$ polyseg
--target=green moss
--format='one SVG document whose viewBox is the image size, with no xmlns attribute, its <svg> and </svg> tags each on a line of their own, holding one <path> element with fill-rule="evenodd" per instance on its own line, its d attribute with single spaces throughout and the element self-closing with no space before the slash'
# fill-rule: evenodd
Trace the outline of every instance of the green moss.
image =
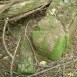
<svg viewBox="0 0 77 77">
<path fill-rule="evenodd" d="M 33 57 L 32 56 L 28 56 L 24 58 L 23 58 L 21 63 L 19 64 L 18 65 L 18 72 L 22 74 L 32 74 L 36 71 L 35 70 L 33 63 Z M 24 56 L 24 55 L 23 54 L 23 56 Z"/>
<path fill-rule="evenodd" d="M 19 47 L 20 51 L 19 58 L 20 63 L 18 65 L 18 72 L 22 74 L 31 74 L 35 72 L 34 61 L 34 55 L 32 51 L 32 49 L 27 39 L 24 34 L 23 32 L 22 37 L 20 44 L 20 49 Z"/>
<path fill-rule="evenodd" d="M 64 35 L 60 37 L 56 43 L 52 52 L 51 53 L 51 59 L 53 60 L 57 60 L 61 59 L 63 52 L 67 49 L 65 48 L 66 46 L 66 42 L 65 35 Z"/>
<path fill-rule="evenodd" d="M 35 44 L 36 48 L 38 51 L 39 54 L 43 55 L 44 57 L 47 57 L 48 59 L 51 59 L 51 60 L 57 60 L 61 58 L 63 53 L 66 51 L 66 52 L 70 44 L 69 44 L 69 37 L 68 37 L 69 35 L 66 34 L 63 35 L 57 39 L 53 49 L 53 51 L 51 47 L 51 51 L 50 52 L 48 48 L 50 48 L 48 47 L 48 43 L 45 41 L 45 37 L 41 38 L 43 35 L 46 35 L 46 33 L 44 31 L 36 31 L 35 33 L 33 33 L 33 37 L 35 38 L 33 39 L 35 43 L 34 44 Z M 39 38 L 40 38 L 40 39 Z M 38 40 L 39 39 L 39 40 Z"/>
<path fill-rule="evenodd" d="M 60 59 L 65 51 L 67 51 L 70 39 L 69 41 L 70 36 L 69 38 L 69 33 L 65 33 L 63 27 L 59 22 L 59 21 L 54 18 L 54 17 L 49 15 L 49 17 L 47 14 L 47 16 L 40 20 L 37 25 L 35 29 L 34 27 L 34 32 L 33 30 L 32 35 L 33 41 L 38 53 L 43 56 L 51 60 L 56 60 Z"/>
</svg>

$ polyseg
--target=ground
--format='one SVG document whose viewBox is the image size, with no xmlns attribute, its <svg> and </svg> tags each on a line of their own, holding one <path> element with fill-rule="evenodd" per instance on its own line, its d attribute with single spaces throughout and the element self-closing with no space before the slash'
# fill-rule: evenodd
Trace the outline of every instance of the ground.
<svg viewBox="0 0 77 77">
<path fill-rule="evenodd" d="M 76 77 L 77 75 L 77 56 L 76 58 L 77 54 L 77 31 L 76 29 L 72 35 L 72 38 L 71 47 L 68 53 L 63 55 L 62 59 L 61 60 L 53 61 L 49 60 L 44 57 L 41 57 L 40 54 L 39 56 L 35 50 L 35 54 L 34 54 L 36 62 L 34 64 L 35 68 L 36 66 L 36 70 L 35 74 L 29 75 L 23 75 L 18 73 L 17 70 L 17 65 L 20 61 L 19 60 L 19 49 L 17 52 L 15 60 L 13 64 L 13 76 L 16 77 Z M 3 44 L 3 40 L 2 36 L 3 32 L 1 28 L 0 31 L 0 77 L 10 77 L 11 65 L 12 61 L 10 57 L 7 53 L 5 49 Z M 13 54 L 16 46 L 16 38 L 14 37 L 8 27 L 6 30 L 6 32 L 5 39 L 7 47 L 12 54 Z M 38 11 L 37 14 L 38 15 L 36 18 L 36 15 L 33 14 L 32 17 L 33 15 L 32 20 L 35 22 L 30 24 L 32 24 L 36 23 L 35 18 L 38 20 L 36 21 L 39 21 L 39 17 L 38 19 L 39 16 L 40 18 L 44 15 L 46 14 L 44 12 L 43 15 L 41 14 L 40 15 Z M 60 6 L 56 5 L 60 11 L 58 13 L 60 12 L 64 14 L 65 14 L 67 18 L 67 15 L 69 16 L 70 16 L 69 13 L 66 15 L 67 14 L 66 13 Z M 15 22 L 14 22 L 10 24 L 13 26 L 17 25 Z M 67 20 L 65 21 L 64 19 L 63 22 L 65 25 L 66 21 L 68 24 L 69 18 L 67 22 Z M 41 62 L 42 64 L 42 62 L 46 63 L 44 65 L 40 65 Z M 21 21 L 18 22 L 16 23 L 19 23 L 19 25 L 23 25 L 20 23 L 19 22 Z M 21 22 L 26 20 L 24 19 L 23 21 L 22 19 Z M 31 28 L 32 27 L 28 28 L 31 29 Z M 41 12 L 42 14 L 42 11 L 40 11 Z M 43 11 L 45 12 L 45 10 Z M 40 16 L 41 15 L 41 17 Z"/>
<path fill-rule="evenodd" d="M 37 65 L 36 63 L 35 65 L 37 69 L 37 72 L 29 77 L 45 77 L 43 76 L 47 77 L 45 76 L 49 77 L 53 76 L 54 77 L 62 77 L 62 73 L 64 73 L 64 77 L 72 77 L 69 75 L 73 75 L 73 73 L 75 73 L 74 76 L 77 72 L 76 73 L 77 67 L 76 63 L 77 59 L 76 61 L 77 51 L 77 46 L 76 48 L 77 44 L 77 30 L 74 32 L 73 39 L 71 47 L 71 51 L 62 58 L 61 60 L 57 61 L 51 61 L 41 57 L 41 59 L 38 58 L 40 57 L 36 52 L 36 57 L 38 61 Z M 8 77 L 6 76 L 10 77 L 10 69 L 11 59 L 6 52 L 3 45 L 2 38 L 2 31 L 0 31 L 0 70 L 1 68 L 0 73 L 0 77 Z M 10 37 L 7 30 L 6 33 L 6 37 L 5 35 L 6 43 L 11 53 L 13 52 L 15 45 L 15 41 L 12 35 L 10 34 L 11 35 Z M 14 63 L 13 67 L 13 71 L 14 77 L 23 77 L 23 75 L 19 75 L 17 72 L 17 68 L 18 58 L 18 53 L 16 56 L 16 61 Z M 43 60 L 47 62 L 46 66 L 45 67 L 39 66 L 39 61 L 40 63 L 42 59 L 43 62 Z M 57 72 L 56 73 L 56 74 L 53 73 Z M 59 66 L 61 67 L 58 67 Z"/>
</svg>

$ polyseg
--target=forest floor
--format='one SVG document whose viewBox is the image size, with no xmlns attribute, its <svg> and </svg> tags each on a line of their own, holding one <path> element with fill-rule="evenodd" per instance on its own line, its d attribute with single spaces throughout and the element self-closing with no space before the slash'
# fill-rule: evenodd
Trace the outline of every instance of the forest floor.
<svg viewBox="0 0 77 77">
<path fill-rule="evenodd" d="M 19 57 L 18 52 L 20 51 L 17 51 L 17 52 L 14 63 L 13 64 L 13 69 L 11 70 L 13 70 L 12 74 L 13 72 L 13 77 L 77 77 L 77 29 L 72 36 L 73 37 L 72 41 L 71 50 L 69 50 L 69 52 L 67 54 L 63 55 L 62 59 L 57 61 L 53 61 L 46 59 L 44 58 L 46 57 L 42 57 L 36 53 L 35 52 L 36 59 L 38 62 L 39 63 L 35 63 L 34 66 L 36 67 L 36 71 L 35 74 L 29 75 L 22 75 L 17 72 L 17 65 L 19 62 Z M 3 38 L 2 36 L 3 32 L 1 29 L 0 34 L 0 77 L 11 77 L 10 73 L 11 69 L 11 65 L 12 61 L 10 57 L 7 53 L 4 47 L 3 42 Z M 6 45 L 9 51 L 13 54 L 16 46 L 16 41 L 14 40 L 16 40 L 11 33 L 7 30 L 6 29 L 5 42 L 6 40 Z M 38 64 L 42 61 L 45 61 L 46 62 L 46 66 L 41 66 Z"/>
<path fill-rule="evenodd" d="M 28 77 L 75 77 L 77 76 L 77 56 L 76 58 L 77 54 L 77 30 L 74 32 L 73 39 L 70 52 L 64 56 L 63 56 L 61 60 L 57 61 L 51 61 L 44 58 L 39 59 L 40 56 L 36 53 L 36 55 L 35 55 L 38 61 L 40 62 L 42 59 L 42 61 L 46 61 L 47 63 L 45 67 L 39 66 L 39 64 L 35 65 L 36 69 L 37 69 L 35 74 L 31 75 L 28 75 Z M 2 40 L 2 31 L 0 31 L 0 77 L 10 77 L 11 59 L 6 52 L 4 48 L 4 46 Z M 15 41 L 13 36 L 9 36 L 8 31 L 6 31 L 6 33 L 5 40 L 8 48 L 11 53 L 13 53 L 13 51 L 15 47 Z M 27 77 L 26 75 L 21 75 L 17 73 L 17 65 L 19 61 L 18 60 L 18 53 L 16 56 L 16 59 L 13 65 L 13 73 L 14 77 Z"/>
</svg>

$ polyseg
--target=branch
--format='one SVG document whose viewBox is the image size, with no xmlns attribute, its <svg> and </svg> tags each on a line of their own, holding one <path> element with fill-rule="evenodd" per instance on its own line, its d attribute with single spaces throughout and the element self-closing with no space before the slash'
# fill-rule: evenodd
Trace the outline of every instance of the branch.
<svg viewBox="0 0 77 77">
<path fill-rule="evenodd" d="M 3 30 L 2 39 L 4 47 L 6 51 L 11 58 L 13 58 L 13 56 L 9 51 L 6 45 L 5 40 L 5 32 L 8 22 L 9 19 L 7 18 L 5 21 L 4 27 Z"/>
<path fill-rule="evenodd" d="M 31 41 L 28 36 L 27 34 L 27 30 L 28 26 L 31 21 L 29 21 L 26 26 L 25 31 L 25 35 L 29 43 L 34 54 L 34 57 L 36 61 L 36 64 L 39 63 L 36 57 L 34 48 L 33 47 Z"/>
<path fill-rule="evenodd" d="M 72 61 L 70 61 L 65 63 L 59 64 L 57 65 L 49 68 L 45 70 L 41 71 L 27 77 L 33 77 L 46 72 L 51 70 L 55 68 L 57 68 L 63 65 L 65 65 L 65 66 L 72 63 Z M 75 58 L 73 62 L 76 62 L 77 60 L 77 56 L 76 59 Z M 25 77 L 25 76 L 24 75 L 24 77 Z"/>
<path fill-rule="evenodd" d="M 15 59 L 16 53 L 20 43 L 21 37 L 20 37 L 17 44 L 16 48 L 14 52 L 14 55 L 11 62 L 10 72 L 10 76 L 13 77 L 13 66 Z"/>
</svg>

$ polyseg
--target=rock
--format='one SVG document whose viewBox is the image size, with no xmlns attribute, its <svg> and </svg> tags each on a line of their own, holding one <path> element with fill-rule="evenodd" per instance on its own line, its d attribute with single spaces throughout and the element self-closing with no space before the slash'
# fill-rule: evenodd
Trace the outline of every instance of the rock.
<svg viewBox="0 0 77 77">
<path fill-rule="evenodd" d="M 63 51 L 64 53 L 65 45 L 65 33 L 63 29 L 63 27 L 59 21 L 54 17 L 50 15 L 47 15 L 47 16 L 41 19 L 36 25 L 33 32 L 32 33 L 33 42 L 38 52 L 38 53 L 47 58 L 52 60 L 56 60 L 61 58 Z"/>
</svg>

